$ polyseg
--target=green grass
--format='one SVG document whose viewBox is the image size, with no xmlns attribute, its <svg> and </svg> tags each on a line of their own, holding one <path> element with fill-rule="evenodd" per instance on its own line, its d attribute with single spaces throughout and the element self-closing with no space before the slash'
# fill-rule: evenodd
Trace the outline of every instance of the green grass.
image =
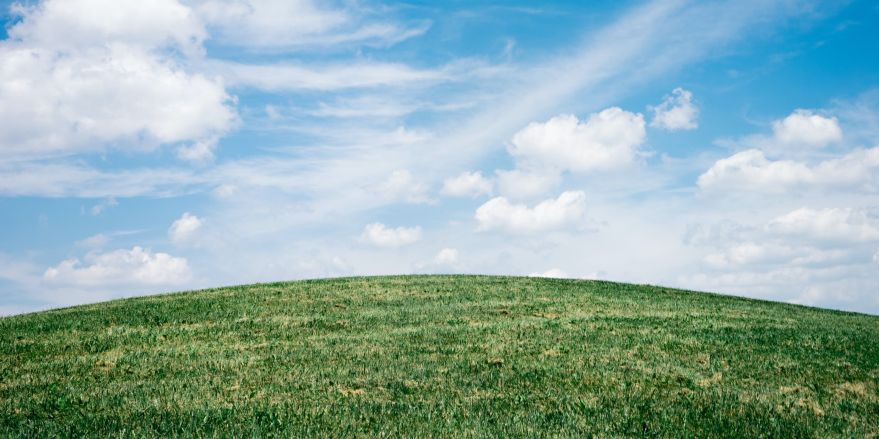
<svg viewBox="0 0 879 439">
<path fill-rule="evenodd" d="M 879 432 L 879 321 L 878 317 L 654 287 L 604 282 L 480 276 L 405 276 L 323 280 L 251 285 L 122 300 L 0 319 L 0 436 L 7 437 L 303 437 L 591 437 L 876 437 Z"/>
</svg>

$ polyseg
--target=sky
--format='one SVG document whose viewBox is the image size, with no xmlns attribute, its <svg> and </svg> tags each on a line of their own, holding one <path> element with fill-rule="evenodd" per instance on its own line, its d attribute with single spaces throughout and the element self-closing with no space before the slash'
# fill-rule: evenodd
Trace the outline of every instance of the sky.
<svg viewBox="0 0 879 439">
<path fill-rule="evenodd" d="M 492 2 L 475 1 L 157 0 L 48 0 L 0 3 L 4 25 L 0 35 L 0 316 L 146 294 L 258 282 L 357 275 L 432 273 L 475 273 L 596 279 L 654 284 L 875 314 L 879 314 L 879 4 L 873 1 L 707 0 Z"/>
</svg>

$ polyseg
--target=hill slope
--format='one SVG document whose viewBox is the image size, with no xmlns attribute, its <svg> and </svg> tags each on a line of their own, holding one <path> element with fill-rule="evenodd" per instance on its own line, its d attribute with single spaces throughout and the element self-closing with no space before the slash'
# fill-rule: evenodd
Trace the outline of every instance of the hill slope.
<svg viewBox="0 0 879 439">
<path fill-rule="evenodd" d="M 520 436 L 761 436 L 780 437 L 875 436 L 879 431 L 879 321 L 877 317 L 651 287 L 602 282 L 478 276 L 407 276 L 324 280 L 253 285 L 123 300 L 0 319 L 0 436 L 46 437 L 55 436 L 324 436 L 497 437 Z"/>
</svg>

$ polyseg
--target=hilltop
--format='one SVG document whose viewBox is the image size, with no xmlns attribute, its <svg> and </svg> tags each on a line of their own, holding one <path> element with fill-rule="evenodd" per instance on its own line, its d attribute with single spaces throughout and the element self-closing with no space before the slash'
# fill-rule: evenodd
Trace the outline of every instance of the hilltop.
<svg viewBox="0 0 879 439">
<path fill-rule="evenodd" d="M 666 288 L 595 281 L 479 276 L 403 276 L 334 279 L 260 284 L 120 300 L 0 319 L 0 437 L 326 436 L 487 437 L 543 436 L 808 437 L 875 437 L 879 432 L 879 317 Z"/>
</svg>

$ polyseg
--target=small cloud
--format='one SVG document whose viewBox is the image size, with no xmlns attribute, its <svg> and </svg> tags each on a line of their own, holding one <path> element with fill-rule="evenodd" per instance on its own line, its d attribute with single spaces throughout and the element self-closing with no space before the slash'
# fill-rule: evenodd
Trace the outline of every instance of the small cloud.
<svg viewBox="0 0 879 439">
<path fill-rule="evenodd" d="M 781 192 L 795 186 L 842 187 L 873 187 L 878 181 L 876 171 L 879 167 L 879 146 L 873 148 L 855 150 L 843 156 L 819 162 L 813 165 L 806 162 L 794 160 L 770 160 L 760 149 L 749 149 L 717 161 L 708 170 L 698 177 L 697 183 L 700 189 L 724 189 Z"/>
<path fill-rule="evenodd" d="M 434 259 L 434 262 L 438 265 L 452 265 L 458 262 L 459 253 L 458 250 L 453 248 L 442 248 L 438 253 Z"/>
<path fill-rule="evenodd" d="M 553 268 L 541 273 L 539 272 L 534 272 L 529 274 L 529 277 L 534 277 L 555 278 L 569 278 L 568 274 L 564 271 L 557 268 Z"/>
<path fill-rule="evenodd" d="M 474 172 L 465 172 L 455 177 L 451 178 L 445 180 L 442 188 L 441 193 L 445 195 L 459 197 L 471 197 L 475 198 L 481 195 L 491 195 L 493 190 L 493 185 L 492 181 L 486 178 L 478 171 Z"/>
<path fill-rule="evenodd" d="M 585 194 L 581 191 L 565 191 L 557 198 L 543 201 L 532 208 L 524 204 L 512 204 L 504 197 L 496 197 L 485 203 L 477 209 L 475 217 L 479 224 L 478 230 L 500 230 L 513 233 L 530 233 L 564 228 L 577 225 L 583 222 L 585 214 Z"/>
<path fill-rule="evenodd" d="M 211 162 L 214 158 L 214 151 L 218 142 L 218 136 L 205 139 L 200 139 L 189 145 L 178 148 L 177 155 L 179 159 L 199 163 Z"/>
<path fill-rule="evenodd" d="M 649 126 L 670 131 L 697 129 L 698 125 L 697 121 L 699 110 L 692 102 L 692 93 L 679 87 L 674 89 L 669 97 L 667 95 L 660 105 L 650 108 L 654 113 L 654 117 Z"/>
<path fill-rule="evenodd" d="M 180 244 L 189 240 L 203 225 L 204 221 L 196 216 L 186 212 L 178 219 L 173 222 L 168 231 L 169 236 L 174 244 Z"/>
<path fill-rule="evenodd" d="M 814 113 L 808 110 L 798 109 L 784 119 L 773 122 L 773 136 L 775 141 L 783 145 L 796 147 L 821 148 L 842 141 L 842 131 L 835 117 L 828 118 Z"/>
<path fill-rule="evenodd" d="M 383 224 L 376 222 L 365 226 L 360 238 L 361 242 L 371 244 L 380 247 L 398 247 L 412 244 L 420 240 L 422 233 L 421 228 L 417 226 L 409 228 L 405 227 L 389 228 Z"/>
<path fill-rule="evenodd" d="M 90 211 L 93 216 L 97 216 L 101 214 L 108 209 L 113 207 L 118 206 L 119 203 L 112 197 L 108 197 L 99 203 L 91 207 Z"/>
<path fill-rule="evenodd" d="M 592 114 L 582 123 L 575 115 L 559 115 L 543 123 L 533 122 L 515 134 L 507 151 L 517 159 L 517 164 L 533 167 L 549 167 L 576 172 L 585 172 L 617 168 L 631 163 L 639 153 L 638 147 L 646 141 L 643 115 L 628 112 L 616 107 L 611 107 L 600 112 Z"/>
<path fill-rule="evenodd" d="M 155 253 L 135 245 L 131 250 L 121 249 L 103 253 L 89 253 L 83 262 L 76 258 L 64 260 L 56 266 L 48 268 L 43 275 L 43 279 L 48 283 L 83 286 L 138 285 L 167 285 L 183 283 L 191 279 L 191 275 L 187 260 L 164 253 Z"/>
</svg>

